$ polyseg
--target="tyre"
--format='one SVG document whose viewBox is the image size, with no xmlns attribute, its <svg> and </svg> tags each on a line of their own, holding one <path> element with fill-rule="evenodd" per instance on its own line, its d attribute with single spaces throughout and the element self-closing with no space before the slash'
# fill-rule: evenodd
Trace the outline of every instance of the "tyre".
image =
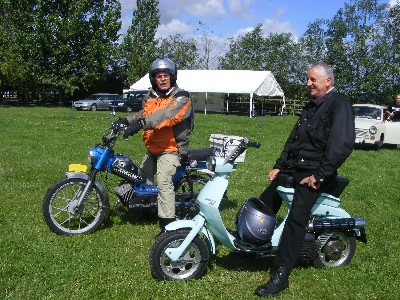
<svg viewBox="0 0 400 300">
<path fill-rule="evenodd" d="M 198 235 L 194 239 L 190 244 L 182 256 L 175 262 L 170 259 L 165 253 L 166 248 L 177 248 L 191 231 L 183 229 L 174 231 L 167 231 L 161 234 L 156 238 L 150 253 L 149 260 L 151 272 L 153 277 L 159 280 L 181 280 L 198 279 L 206 273 L 209 259 L 209 250 L 204 240 Z"/>
<path fill-rule="evenodd" d="M 318 238 L 321 246 L 318 249 L 318 256 L 313 263 L 314 267 L 319 269 L 331 267 L 337 267 L 345 265 L 349 263 L 352 259 L 355 253 L 356 247 L 356 241 L 353 233 L 336 232 L 322 233 Z"/>
<path fill-rule="evenodd" d="M 97 105 L 93 104 L 91 107 L 91 111 L 97 111 Z"/>
<path fill-rule="evenodd" d="M 108 217 L 109 213 L 109 203 L 107 195 L 101 192 L 98 187 L 94 186 L 89 192 L 86 199 L 80 208 L 76 206 L 78 196 L 87 184 L 87 180 L 79 178 L 63 178 L 50 187 L 45 196 L 42 209 L 45 221 L 51 230 L 56 233 L 62 235 L 69 235 L 90 233 L 96 231 Z"/>
<path fill-rule="evenodd" d="M 207 175 L 193 174 L 191 174 L 188 176 L 183 177 L 180 181 L 176 183 L 174 188 L 177 195 L 181 195 L 178 199 L 192 200 L 196 199 L 198 195 L 207 182 L 212 178 Z"/>
<path fill-rule="evenodd" d="M 133 110 L 131 106 L 127 106 L 126 111 L 127 112 L 132 112 Z"/>
<path fill-rule="evenodd" d="M 196 200 L 200 192 L 205 185 L 210 179 L 210 177 L 206 175 L 195 174 L 191 174 L 188 176 L 186 176 L 176 183 L 174 188 L 176 197 L 176 214 L 178 219 L 191 218 L 199 212 L 199 208 L 197 204 L 196 205 Z"/>
</svg>

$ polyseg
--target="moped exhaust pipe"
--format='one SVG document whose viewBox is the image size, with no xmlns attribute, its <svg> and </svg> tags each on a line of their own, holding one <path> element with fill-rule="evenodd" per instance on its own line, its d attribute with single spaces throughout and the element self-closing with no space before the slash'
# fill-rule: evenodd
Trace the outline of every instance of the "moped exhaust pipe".
<svg viewBox="0 0 400 300">
<path fill-rule="evenodd" d="M 359 229 L 364 228 L 366 223 L 364 219 L 360 218 L 341 218 L 339 219 L 333 219 L 315 220 L 311 221 L 308 225 L 307 230 L 313 232 L 336 231 L 344 231 L 354 229 Z"/>
</svg>

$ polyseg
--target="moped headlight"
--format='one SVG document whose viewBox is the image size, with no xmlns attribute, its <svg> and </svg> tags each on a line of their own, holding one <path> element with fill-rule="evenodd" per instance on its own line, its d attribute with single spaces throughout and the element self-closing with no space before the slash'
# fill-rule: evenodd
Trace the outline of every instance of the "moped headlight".
<svg viewBox="0 0 400 300">
<path fill-rule="evenodd" d="M 88 162 L 91 166 L 94 160 L 94 154 L 93 149 L 90 149 L 89 152 L 87 159 L 88 159 Z"/>
<path fill-rule="evenodd" d="M 375 126 L 371 126 L 369 129 L 370 134 L 371 134 L 375 135 L 378 131 L 377 127 Z"/>
</svg>

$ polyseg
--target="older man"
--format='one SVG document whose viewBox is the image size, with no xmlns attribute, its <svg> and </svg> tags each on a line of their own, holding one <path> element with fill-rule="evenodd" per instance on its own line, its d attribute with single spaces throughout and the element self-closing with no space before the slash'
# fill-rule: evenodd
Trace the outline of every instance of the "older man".
<svg viewBox="0 0 400 300">
<path fill-rule="evenodd" d="M 320 195 L 320 187 L 336 177 L 338 169 L 351 153 L 355 139 L 354 116 L 351 103 L 334 88 L 334 76 L 332 68 L 327 63 L 319 62 L 310 66 L 307 72 L 306 80 L 310 95 L 312 99 L 305 107 L 286 142 L 283 151 L 272 169 L 267 176 L 272 182 L 261 195 L 260 199 L 270 206 L 277 214 L 282 202 L 276 191 L 277 183 L 277 175 L 281 172 L 290 172 L 295 180 L 295 190 L 293 204 L 285 224 L 276 256 L 274 260 L 274 266 L 270 273 L 271 277 L 269 281 L 256 289 L 256 294 L 260 296 L 275 296 L 290 286 L 288 280 L 291 271 L 296 262 L 303 244 L 311 209 Z"/>
</svg>

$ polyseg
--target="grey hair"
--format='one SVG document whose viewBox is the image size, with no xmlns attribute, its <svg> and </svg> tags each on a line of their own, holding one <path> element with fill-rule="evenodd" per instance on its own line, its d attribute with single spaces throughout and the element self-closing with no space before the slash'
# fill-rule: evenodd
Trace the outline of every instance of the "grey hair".
<svg viewBox="0 0 400 300">
<path fill-rule="evenodd" d="M 313 63 L 309 66 L 308 70 L 312 69 L 316 69 L 321 72 L 321 73 L 324 77 L 328 77 L 331 78 L 331 86 L 334 86 L 334 77 L 333 68 L 328 64 L 324 62 L 320 61 L 318 62 Z"/>
</svg>

